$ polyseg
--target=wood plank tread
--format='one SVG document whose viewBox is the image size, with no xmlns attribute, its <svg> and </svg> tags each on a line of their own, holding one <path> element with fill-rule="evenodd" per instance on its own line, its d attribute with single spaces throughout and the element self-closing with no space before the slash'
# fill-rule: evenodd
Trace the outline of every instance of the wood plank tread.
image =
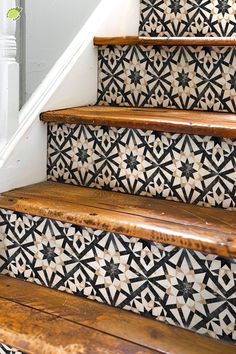
<svg viewBox="0 0 236 354">
<path fill-rule="evenodd" d="M 84 318 L 84 322 L 95 319 L 96 321 L 96 316 L 102 315 L 100 310 L 95 313 L 88 310 L 89 305 L 89 301 L 80 303 L 80 300 L 70 295 L 64 294 L 57 294 L 56 290 L 42 289 L 38 286 L 26 283 L 1 276 L 0 281 L 1 292 L 0 295 L 0 304 L 1 308 L 0 315 L 0 342 L 4 343 L 17 348 L 27 353 L 42 354 L 75 354 L 80 353 L 87 354 L 93 354 L 104 353 L 111 354 L 115 353 L 124 354 L 128 353 L 151 354 L 151 353 L 162 354 L 157 350 L 153 350 L 132 342 L 107 333 L 81 321 L 80 318 L 83 314 Z"/>
<path fill-rule="evenodd" d="M 122 37 L 94 37 L 94 45 L 97 46 L 120 45 L 120 46 L 129 45 L 147 45 L 153 46 L 151 45 L 164 46 L 236 46 L 236 37 L 154 37 L 132 36 L 124 36 Z"/>
<path fill-rule="evenodd" d="M 130 312 L 108 306 L 89 300 L 15 279 L 5 276 L 0 276 L 0 303 L 1 307 L 0 316 L 0 341 L 6 340 L 8 344 L 16 347 L 28 353 L 41 354 L 75 354 L 79 353 L 90 354 L 102 353 L 111 354 L 146 354 L 150 353 L 175 354 L 231 354 L 235 353 L 235 346 L 206 337 L 192 332 L 139 316 Z"/>
<path fill-rule="evenodd" d="M 206 208 L 184 203 L 170 201 L 124 194 L 51 182 L 44 182 L 4 193 L 0 197 L 0 207 L 18 212 L 50 218 L 64 222 L 85 226 L 135 237 L 169 244 L 184 248 L 191 249 L 227 257 L 236 258 L 236 221 L 235 212 L 216 208 Z"/>
<path fill-rule="evenodd" d="M 148 130 L 148 129 L 166 132 L 218 136 L 232 139 L 236 138 L 236 115 L 229 113 L 219 113 L 199 111 L 190 111 L 170 109 L 140 108 L 109 107 L 105 106 L 90 106 L 88 107 L 79 107 L 45 112 L 41 114 L 41 120 L 48 123 L 73 124 L 80 124 L 84 125 L 122 127 Z"/>
</svg>

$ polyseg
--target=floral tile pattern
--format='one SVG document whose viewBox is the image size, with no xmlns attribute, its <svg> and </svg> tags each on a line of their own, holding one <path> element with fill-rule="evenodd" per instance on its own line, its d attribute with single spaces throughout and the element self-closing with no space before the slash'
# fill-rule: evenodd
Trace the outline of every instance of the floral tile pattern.
<svg viewBox="0 0 236 354">
<path fill-rule="evenodd" d="M 141 0 L 140 36 L 145 36 L 216 36 L 236 36 L 236 2 L 232 0 L 151 0 Z"/>
<path fill-rule="evenodd" d="M 103 105 L 108 105 L 142 107 L 155 107 L 196 110 L 236 112 L 236 49 L 232 47 L 167 47 L 163 46 L 159 47 L 155 46 L 104 46 L 99 48 L 98 77 L 98 104 Z"/>
<path fill-rule="evenodd" d="M 57 221 L 18 213 L 1 209 L 0 214 L 0 273 L 70 293 L 86 297 L 107 304 L 135 312 L 139 314 L 172 324 L 190 329 L 196 332 L 232 342 L 236 342 L 236 260 L 196 252 L 167 245 L 107 232 L 64 223 Z"/>
<path fill-rule="evenodd" d="M 231 208 L 236 208 L 236 141 L 206 136 L 205 137 L 188 135 L 163 133 L 136 129 L 88 126 L 49 124 L 48 131 L 48 179 L 53 181 L 126 193 L 154 197 L 158 197 L 201 205 Z"/>
<path fill-rule="evenodd" d="M 23 353 L 22 352 L 17 350 L 17 349 L 12 348 L 7 345 L 3 344 L 0 343 L 0 354 L 25 354 Z"/>
</svg>

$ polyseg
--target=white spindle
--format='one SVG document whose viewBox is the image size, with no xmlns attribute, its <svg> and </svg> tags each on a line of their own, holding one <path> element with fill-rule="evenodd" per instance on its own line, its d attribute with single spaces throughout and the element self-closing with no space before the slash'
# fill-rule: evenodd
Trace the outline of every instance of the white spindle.
<svg viewBox="0 0 236 354">
<path fill-rule="evenodd" d="M 16 129 L 18 124 L 19 102 L 19 66 L 16 60 L 16 22 L 7 18 L 7 13 L 10 8 L 16 7 L 16 0 L 1 0 L 0 3 L 0 145 L 6 144 Z"/>
</svg>

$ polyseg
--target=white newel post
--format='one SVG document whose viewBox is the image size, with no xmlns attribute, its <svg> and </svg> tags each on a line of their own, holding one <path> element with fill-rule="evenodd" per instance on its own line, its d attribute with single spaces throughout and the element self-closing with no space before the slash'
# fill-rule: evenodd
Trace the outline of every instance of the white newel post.
<svg viewBox="0 0 236 354">
<path fill-rule="evenodd" d="M 16 7 L 16 0 L 0 0 L 0 146 L 7 143 L 7 142 L 16 130 L 18 124 L 19 104 L 19 66 L 16 60 L 16 22 L 7 18 L 7 13 L 9 9 Z"/>
</svg>

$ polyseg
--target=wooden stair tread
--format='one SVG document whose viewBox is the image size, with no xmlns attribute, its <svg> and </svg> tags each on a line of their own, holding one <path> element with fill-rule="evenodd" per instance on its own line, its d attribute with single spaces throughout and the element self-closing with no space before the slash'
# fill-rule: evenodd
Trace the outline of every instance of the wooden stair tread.
<svg viewBox="0 0 236 354">
<path fill-rule="evenodd" d="M 236 115 L 229 113 L 219 113 L 200 111 L 190 111 L 170 109 L 140 108 L 108 107 L 106 106 L 92 106 L 88 107 L 79 107 L 45 112 L 41 114 L 41 120 L 45 122 L 71 124 L 79 124 L 99 126 L 101 125 L 117 127 L 121 127 L 156 130 L 166 132 L 193 134 L 216 136 L 220 136 L 228 138 L 236 138 Z"/>
<path fill-rule="evenodd" d="M 149 349 L 142 346 L 106 333 L 88 325 L 82 325 L 79 316 L 83 313 L 85 317 L 84 322 L 88 321 L 100 313 L 89 312 L 87 302 L 83 303 L 84 308 L 81 307 L 80 301 L 76 302 L 71 295 L 64 294 L 60 297 L 55 290 L 46 289 L 42 289 L 38 286 L 11 279 L 4 279 L 5 277 L 1 275 L 0 280 L 1 293 L 0 296 L 0 304 L 1 308 L 0 315 L 0 342 L 5 343 L 28 353 L 39 354 L 67 354 L 92 353 L 90 354 L 106 353 L 110 354 L 117 353 L 121 354 L 132 353 L 149 354 L 153 353 L 162 354 L 158 351 Z M 58 307 L 59 302 L 62 309 L 62 312 Z M 75 307 L 70 306 L 72 302 Z M 45 296 L 41 296 L 41 291 Z M 66 302 L 70 303 L 66 307 Z"/>
<path fill-rule="evenodd" d="M 213 208 L 206 208 L 184 203 L 170 201 L 124 194 L 51 182 L 45 182 L 3 193 L 0 197 L 0 207 L 18 212 L 40 216 L 66 222 L 130 236 L 159 242 L 227 257 L 236 257 L 236 222 L 235 211 Z"/>
<path fill-rule="evenodd" d="M 99 46 L 118 45 L 122 46 L 127 45 L 140 45 L 151 46 L 155 45 L 160 46 L 236 46 L 236 37 L 155 37 L 133 36 L 124 36 L 122 37 L 94 37 L 94 45 Z"/>
<path fill-rule="evenodd" d="M 61 345 L 63 349 L 62 353 L 71 353 L 64 346 L 74 344 L 82 346 L 84 354 L 89 353 L 135 353 L 143 354 L 147 353 L 178 354 L 222 354 L 220 353 L 231 354 L 235 353 L 235 346 L 218 341 L 180 328 L 142 317 L 133 313 L 105 305 L 89 300 L 4 276 L 0 276 L 0 302 L 1 306 L 0 319 L 1 324 L 0 333 L 0 341 L 4 337 L 10 345 L 16 345 L 19 349 L 41 354 L 40 350 L 47 344 L 49 348 Z M 24 341 L 19 340 L 24 333 Z M 56 351 L 52 354 L 62 352 Z"/>
</svg>

